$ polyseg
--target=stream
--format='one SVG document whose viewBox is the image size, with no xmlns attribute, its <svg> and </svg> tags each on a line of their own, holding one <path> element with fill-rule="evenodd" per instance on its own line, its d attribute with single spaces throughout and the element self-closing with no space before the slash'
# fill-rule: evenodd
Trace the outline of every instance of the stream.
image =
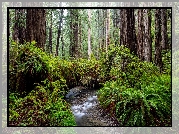
<svg viewBox="0 0 179 134">
<path fill-rule="evenodd" d="M 71 109 L 75 117 L 76 122 L 77 126 L 117 126 L 116 122 L 115 120 L 111 118 L 111 116 L 107 114 L 100 108 L 96 93 L 97 91 L 98 90 L 90 89 L 79 89 L 82 87 L 75 87 L 70 90 L 66 96 L 66 101 L 71 104 Z"/>
</svg>

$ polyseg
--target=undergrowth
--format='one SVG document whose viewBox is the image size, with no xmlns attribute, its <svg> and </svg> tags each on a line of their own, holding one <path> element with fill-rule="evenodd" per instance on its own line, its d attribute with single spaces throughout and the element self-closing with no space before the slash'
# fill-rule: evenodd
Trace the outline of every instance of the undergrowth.
<svg viewBox="0 0 179 134">
<path fill-rule="evenodd" d="M 64 60 L 45 53 L 39 48 L 35 47 L 35 42 L 23 44 L 17 44 L 12 42 L 10 47 L 9 76 L 9 125 L 16 126 L 72 126 L 76 125 L 75 120 L 69 105 L 65 100 L 64 97 L 70 88 L 77 86 L 84 86 L 90 88 L 101 88 L 98 92 L 98 97 L 100 105 L 112 116 L 117 119 L 121 126 L 171 126 L 171 92 L 170 61 L 168 57 L 170 57 L 170 53 L 165 53 L 164 61 L 164 72 L 161 74 L 158 68 L 151 63 L 141 61 L 134 55 L 130 53 L 129 49 L 123 46 L 115 47 L 114 45 L 110 45 L 107 53 L 102 53 L 99 61 L 92 54 L 90 59 L 82 59 L 82 58 L 71 60 Z"/>
<path fill-rule="evenodd" d="M 59 65 L 61 62 L 56 58 L 48 55 L 39 48 L 35 47 L 35 42 L 27 43 L 22 45 L 11 42 L 10 54 L 9 77 L 9 125 L 14 126 L 72 126 L 76 125 L 73 114 L 68 104 L 64 99 L 64 95 L 68 92 L 68 88 L 66 84 L 66 81 L 62 75 Z"/>
<path fill-rule="evenodd" d="M 167 74 L 160 74 L 159 69 L 151 63 L 141 61 L 136 57 L 134 55 L 130 54 L 128 49 L 122 46 L 117 48 L 113 47 L 109 50 L 108 57 L 105 61 L 109 66 L 103 70 L 107 69 L 108 74 L 107 74 L 110 79 L 105 83 L 103 88 L 98 91 L 98 98 L 101 106 L 105 109 L 107 113 L 109 113 L 118 120 L 118 123 L 122 126 L 171 126 L 171 76 Z M 167 69 L 164 71 L 169 72 Z"/>
</svg>

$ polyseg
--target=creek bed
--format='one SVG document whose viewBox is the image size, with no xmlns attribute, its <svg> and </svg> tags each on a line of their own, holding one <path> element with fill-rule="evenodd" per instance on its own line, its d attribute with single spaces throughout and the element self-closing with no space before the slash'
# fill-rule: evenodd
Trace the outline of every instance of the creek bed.
<svg viewBox="0 0 179 134">
<path fill-rule="evenodd" d="M 75 117 L 75 119 L 78 127 L 79 126 L 118 126 L 115 120 L 112 119 L 110 115 L 107 114 L 100 108 L 96 93 L 98 91 L 96 90 L 86 89 L 77 93 L 72 97 L 66 99 L 71 105 L 71 109 Z"/>
</svg>

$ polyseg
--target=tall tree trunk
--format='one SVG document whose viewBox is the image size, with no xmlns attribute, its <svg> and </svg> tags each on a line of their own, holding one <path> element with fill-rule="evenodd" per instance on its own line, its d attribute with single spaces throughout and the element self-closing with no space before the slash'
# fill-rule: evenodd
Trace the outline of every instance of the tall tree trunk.
<svg viewBox="0 0 179 134">
<path fill-rule="evenodd" d="M 134 9 L 130 9 L 128 10 L 127 11 L 127 32 L 126 30 L 127 34 L 127 45 L 131 52 L 133 52 L 136 56 L 137 54 L 137 45 L 136 47 L 137 43 L 136 37 L 135 26 L 135 22 Z"/>
<path fill-rule="evenodd" d="M 97 48 L 97 58 L 99 58 L 99 54 L 100 46 L 100 23 L 99 25 L 100 19 L 100 10 L 97 10 L 97 27 L 96 27 L 98 30 L 98 35 Z"/>
<path fill-rule="evenodd" d="M 79 56 L 79 52 L 78 48 L 79 50 L 78 39 L 78 15 L 79 17 L 78 13 L 78 9 L 70 9 L 70 15 L 71 19 L 70 22 L 71 20 L 70 25 L 71 30 L 71 34 L 70 38 L 71 37 L 70 52 L 70 56 L 76 58 L 80 57 Z"/>
<path fill-rule="evenodd" d="M 63 59 L 65 55 L 64 48 L 64 43 L 63 36 L 61 36 L 62 48 L 62 57 Z"/>
<path fill-rule="evenodd" d="M 82 43 L 82 20 L 81 16 L 79 16 L 79 20 L 78 31 L 78 39 L 79 53 L 79 57 L 82 57 L 82 46 L 83 48 Z"/>
<path fill-rule="evenodd" d="M 140 59 L 143 60 L 150 62 L 152 61 L 152 51 L 151 34 L 151 18 L 150 9 L 139 9 L 138 12 L 138 37 L 137 42 L 138 40 L 137 49 L 137 54 Z"/>
<path fill-rule="evenodd" d="M 137 54 L 136 39 L 135 24 L 134 9 L 121 9 L 121 15 L 120 30 L 120 44 L 123 45 L 124 45 L 129 48 L 131 52 L 134 52 L 134 54 Z"/>
<path fill-rule="evenodd" d="M 13 29 L 12 38 L 14 41 L 19 42 L 18 39 L 19 34 L 18 31 L 19 31 L 18 26 L 18 22 L 19 24 L 18 19 L 19 21 L 18 14 L 18 9 L 15 9 L 15 21 Z"/>
<path fill-rule="evenodd" d="M 24 19 L 25 21 L 25 9 L 15 9 L 15 21 L 13 29 L 14 30 L 13 33 L 13 40 L 16 40 L 14 41 L 21 43 L 19 44 L 23 44 L 25 40 L 25 24 L 26 26 Z"/>
<path fill-rule="evenodd" d="M 51 9 L 50 18 L 50 22 L 49 35 L 49 53 L 53 54 L 52 53 L 52 11 Z"/>
<path fill-rule="evenodd" d="M 121 23 L 120 28 L 120 45 L 125 45 L 126 40 L 125 37 L 126 39 L 126 35 L 125 31 L 127 31 L 126 20 L 125 10 L 126 11 L 125 9 L 121 9 L 120 14 L 120 25 Z"/>
<path fill-rule="evenodd" d="M 91 27 L 90 29 L 91 25 L 90 23 L 91 21 L 91 9 L 88 9 L 88 57 L 90 60 L 90 56 L 92 52 L 91 47 Z"/>
<path fill-rule="evenodd" d="M 143 23 L 144 19 L 143 21 L 143 9 L 138 9 L 138 37 L 137 42 L 138 40 L 137 49 L 137 54 L 140 59 L 143 60 L 143 44 L 144 40 L 143 39 L 144 35 L 143 31 L 144 33 L 144 28 Z"/>
<path fill-rule="evenodd" d="M 113 15 L 113 24 L 114 28 L 113 35 L 115 46 L 119 45 L 120 41 L 119 43 L 120 31 L 120 9 L 113 9 L 114 14 Z"/>
<path fill-rule="evenodd" d="M 102 27 L 103 29 L 102 38 L 102 51 L 106 50 L 105 49 L 106 43 L 105 39 L 106 31 L 106 20 L 105 22 L 106 14 L 106 9 L 101 10 L 103 11 L 102 14 L 103 18 L 102 16 L 103 20 L 102 19 L 103 25 Z"/>
<path fill-rule="evenodd" d="M 62 23 L 63 14 L 63 10 L 62 8 L 59 16 L 59 21 L 58 34 L 57 39 L 56 52 L 56 56 L 58 56 L 59 46 L 59 40 L 61 35 Z M 63 49 L 62 52 L 63 54 Z M 61 44 L 63 45 L 65 44 Z M 62 46 L 62 47 L 63 47 L 64 46 Z"/>
<path fill-rule="evenodd" d="M 37 47 L 42 48 L 44 51 L 44 47 L 46 39 L 46 27 L 45 22 L 46 24 L 46 19 L 45 15 L 46 13 L 45 9 L 27 9 L 27 14 L 26 18 L 27 30 L 26 37 L 27 35 L 27 41 L 30 42 L 34 40 L 37 42 Z"/>
<path fill-rule="evenodd" d="M 144 41 L 144 51 L 143 56 L 145 61 L 152 62 L 152 48 L 151 33 L 151 13 L 150 9 L 143 9 L 144 11 L 144 22 L 143 20 L 144 26 L 144 37 L 143 35 Z"/>
<path fill-rule="evenodd" d="M 106 14 L 107 14 L 106 19 L 106 54 L 108 51 L 108 47 L 110 43 L 110 9 L 107 9 Z"/>
<path fill-rule="evenodd" d="M 160 67 L 160 71 L 162 71 L 162 65 L 163 67 L 162 61 L 162 57 L 161 52 L 162 48 L 161 43 L 161 9 L 156 9 L 155 14 L 155 61 L 154 59 L 155 65 L 158 65 L 156 66 Z"/>
<path fill-rule="evenodd" d="M 161 9 L 161 24 L 162 22 L 161 28 L 161 32 L 162 38 L 161 36 L 162 40 L 161 41 L 162 49 L 164 49 L 164 50 L 169 48 L 168 43 L 167 27 L 167 9 Z"/>
</svg>

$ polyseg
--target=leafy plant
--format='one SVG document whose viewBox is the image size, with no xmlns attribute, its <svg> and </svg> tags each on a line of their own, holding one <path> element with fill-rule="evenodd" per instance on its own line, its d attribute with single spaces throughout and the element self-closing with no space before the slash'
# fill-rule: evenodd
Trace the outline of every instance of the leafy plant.
<svg viewBox="0 0 179 134">
<path fill-rule="evenodd" d="M 22 125 L 29 126 L 72 126 L 76 125 L 73 114 L 72 113 L 68 104 L 59 96 L 58 91 L 54 90 L 52 93 L 51 91 L 46 89 L 42 86 L 38 86 L 28 94 L 25 98 L 16 100 L 18 103 L 13 102 L 10 106 L 10 120 L 9 125 L 22 126 Z M 14 105 L 14 103 L 16 104 L 13 108 L 12 105 Z"/>
<path fill-rule="evenodd" d="M 171 122 L 171 80 L 170 82 L 171 77 L 167 74 L 162 76 L 159 71 L 158 67 L 157 67 L 151 63 L 140 61 L 136 56 L 132 55 L 128 49 L 123 46 L 117 48 L 110 46 L 108 55 L 105 55 L 106 58 L 102 58 L 102 68 L 104 71 L 104 76 L 108 76 L 107 82 L 103 85 L 105 86 L 99 90 L 98 94 L 98 98 L 101 106 L 114 117 L 116 118 L 121 126 L 169 126 Z"/>
</svg>

